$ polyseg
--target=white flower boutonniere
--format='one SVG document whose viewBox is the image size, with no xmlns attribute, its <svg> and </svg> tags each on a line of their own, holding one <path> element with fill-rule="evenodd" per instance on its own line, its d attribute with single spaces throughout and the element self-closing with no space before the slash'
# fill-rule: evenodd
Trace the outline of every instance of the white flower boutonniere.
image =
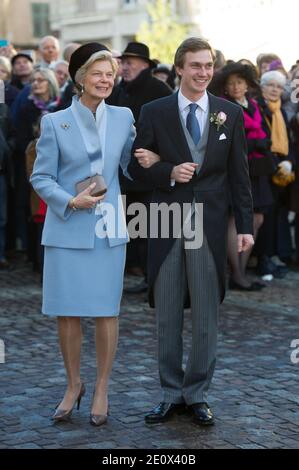
<svg viewBox="0 0 299 470">
<path fill-rule="evenodd" d="M 210 114 L 210 122 L 215 124 L 217 127 L 217 131 L 219 131 L 220 127 L 224 126 L 225 127 L 224 123 L 225 123 L 227 119 L 227 115 L 222 111 L 218 112 L 215 112 Z"/>
</svg>

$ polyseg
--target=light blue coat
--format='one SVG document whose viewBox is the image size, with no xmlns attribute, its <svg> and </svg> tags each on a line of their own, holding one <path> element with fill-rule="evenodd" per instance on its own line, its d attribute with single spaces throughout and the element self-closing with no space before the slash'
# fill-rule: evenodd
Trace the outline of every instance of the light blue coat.
<svg viewBox="0 0 299 470">
<path fill-rule="evenodd" d="M 78 210 L 74 211 L 68 207 L 69 200 L 76 195 L 75 185 L 92 174 L 90 158 L 87 146 L 88 139 L 96 141 L 98 136 L 93 115 L 88 109 L 78 104 L 77 98 L 73 98 L 73 103 L 68 109 L 43 116 L 41 124 L 41 136 L 37 145 L 37 156 L 30 180 L 34 189 L 48 206 L 41 244 L 52 247 L 85 249 L 94 247 L 95 239 L 95 226 L 96 220 L 95 209 Z M 105 202 L 111 203 L 114 207 L 118 207 L 120 192 L 118 173 L 120 164 L 124 172 L 130 159 L 131 149 L 135 136 L 134 117 L 128 108 L 115 107 L 105 104 L 106 118 L 103 174 L 108 190 L 105 196 Z M 110 232 L 110 227 L 116 221 L 110 220 L 109 214 L 103 214 L 106 227 L 109 245 L 114 246 L 128 242 L 127 231 L 123 235 L 123 230 Z M 84 125 L 79 126 L 80 118 L 84 121 Z M 126 223 L 122 212 L 122 223 Z M 78 122 L 78 109 L 81 114 Z"/>
</svg>

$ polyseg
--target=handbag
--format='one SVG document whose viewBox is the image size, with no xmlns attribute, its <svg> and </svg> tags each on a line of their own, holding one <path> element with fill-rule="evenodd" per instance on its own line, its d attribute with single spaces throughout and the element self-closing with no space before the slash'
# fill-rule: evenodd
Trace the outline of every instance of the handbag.
<svg viewBox="0 0 299 470">
<path fill-rule="evenodd" d="M 104 179 L 102 175 L 96 174 L 95 175 L 88 177 L 85 179 L 76 183 L 76 188 L 77 194 L 78 194 L 88 188 L 92 183 L 96 183 L 96 184 L 95 188 L 90 192 L 91 196 L 96 197 L 100 196 L 106 193 L 107 191 L 107 187 Z"/>
</svg>

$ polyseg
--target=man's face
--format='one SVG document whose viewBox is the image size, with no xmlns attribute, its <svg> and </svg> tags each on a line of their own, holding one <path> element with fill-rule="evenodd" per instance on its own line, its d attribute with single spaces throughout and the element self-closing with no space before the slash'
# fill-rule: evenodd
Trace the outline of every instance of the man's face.
<svg viewBox="0 0 299 470">
<path fill-rule="evenodd" d="M 203 95 L 213 77 L 214 68 L 212 55 L 209 49 L 201 50 L 195 52 L 187 52 L 185 55 L 183 68 L 176 67 L 176 71 L 181 78 L 181 90 L 184 95 L 193 99 L 191 100 L 197 100 Z"/>
<path fill-rule="evenodd" d="M 148 68 L 149 68 L 149 63 L 146 61 L 138 57 L 131 57 L 127 56 L 122 59 L 122 75 L 123 79 L 125 82 L 129 82 L 133 80 L 144 70 Z"/>
<path fill-rule="evenodd" d="M 40 51 L 45 62 L 50 63 L 54 61 L 58 60 L 59 54 L 59 49 L 57 46 L 56 42 L 52 39 L 47 39 L 42 45 L 40 49 Z"/>
<path fill-rule="evenodd" d="M 66 64 L 60 63 L 62 64 L 58 64 L 55 68 L 55 75 L 56 77 L 60 88 L 63 86 L 68 79 L 69 78 L 68 67 Z"/>
<path fill-rule="evenodd" d="M 18 77 L 23 77 L 28 76 L 32 73 L 33 69 L 33 64 L 30 60 L 25 57 L 18 57 L 15 61 L 13 67 L 13 74 L 17 76 Z"/>
</svg>

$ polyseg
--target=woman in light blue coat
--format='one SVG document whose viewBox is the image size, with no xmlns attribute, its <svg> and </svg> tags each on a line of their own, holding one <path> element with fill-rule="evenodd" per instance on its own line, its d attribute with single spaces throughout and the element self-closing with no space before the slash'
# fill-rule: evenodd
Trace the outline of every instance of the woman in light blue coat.
<svg viewBox="0 0 299 470">
<path fill-rule="evenodd" d="M 80 93 L 80 97 L 74 97 L 72 104 L 68 109 L 47 115 L 41 120 L 41 135 L 37 147 L 37 157 L 31 178 L 31 182 L 35 190 L 48 206 L 42 241 L 45 248 L 43 295 L 43 314 L 57 316 L 60 343 L 68 379 L 67 390 L 53 417 L 54 421 L 64 421 L 70 418 L 75 403 L 79 407 L 85 388 L 80 376 L 80 352 L 82 339 L 80 317 L 96 317 L 96 329 L 97 377 L 90 418 L 91 424 L 100 425 L 107 421 L 108 409 L 108 383 L 118 340 L 118 318 L 123 285 L 126 244 L 128 240 L 120 194 L 118 175 L 119 165 L 126 171 L 135 134 L 133 115 L 129 109 L 106 105 L 104 100 L 109 96 L 113 88 L 117 65 L 106 47 L 96 43 L 88 43 L 76 50 L 72 55 L 69 68 L 71 76 Z M 102 175 L 108 189 L 104 196 L 92 197 L 93 185 L 77 194 L 75 184 L 94 174 Z"/>
</svg>

